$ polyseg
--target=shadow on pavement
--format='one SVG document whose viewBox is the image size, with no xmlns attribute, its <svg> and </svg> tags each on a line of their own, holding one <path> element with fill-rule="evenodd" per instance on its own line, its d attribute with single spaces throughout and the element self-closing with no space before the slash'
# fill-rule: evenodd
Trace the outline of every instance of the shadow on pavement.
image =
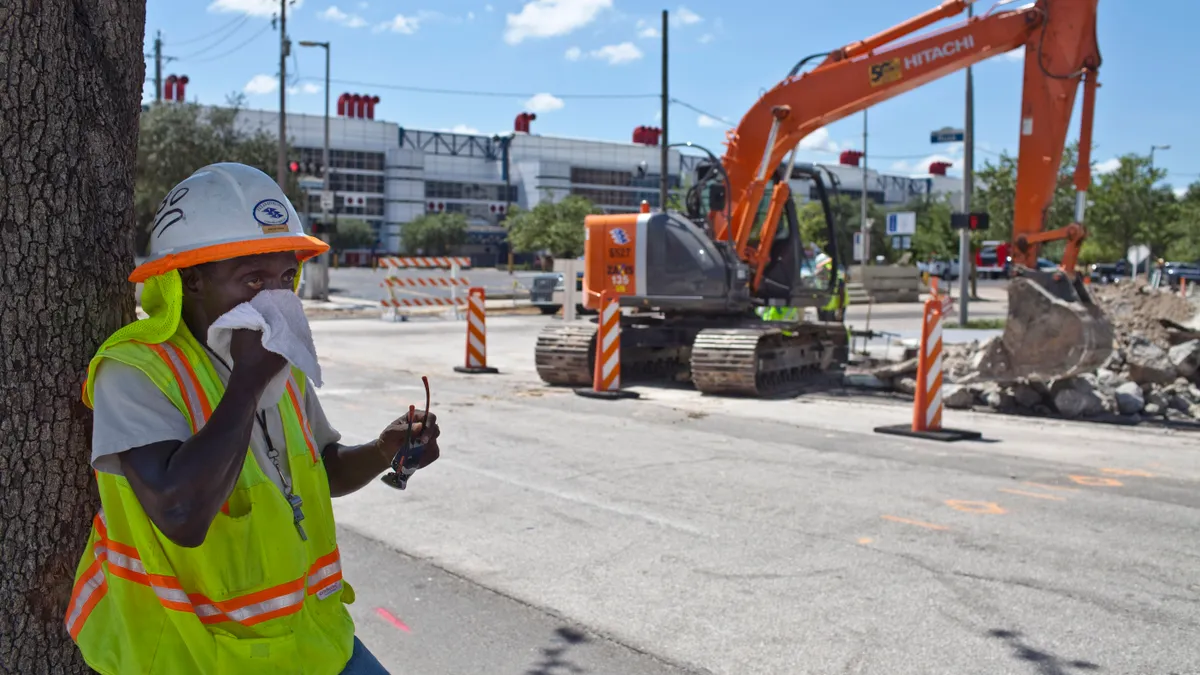
<svg viewBox="0 0 1200 675">
<path fill-rule="evenodd" d="M 568 673 L 579 674 L 587 672 L 584 668 L 571 661 L 566 655 L 572 646 L 588 642 L 588 637 L 575 629 L 564 626 L 555 630 L 550 645 L 542 649 L 542 659 L 527 670 L 524 675 L 564 675 Z"/>
<path fill-rule="evenodd" d="M 1024 640 L 1024 636 L 1019 632 L 1000 629 L 993 629 L 986 634 L 990 637 L 1000 639 L 1006 642 L 1013 650 L 1013 654 L 1016 659 L 1030 663 L 1035 668 L 1034 672 L 1038 675 L 1071 675 L 1077 672 L 1092 672 L 1102 670 L 1100 666 L 1090 662 L 1079 660 L 1067 660 L 1029 646 Z"/>
</svg>

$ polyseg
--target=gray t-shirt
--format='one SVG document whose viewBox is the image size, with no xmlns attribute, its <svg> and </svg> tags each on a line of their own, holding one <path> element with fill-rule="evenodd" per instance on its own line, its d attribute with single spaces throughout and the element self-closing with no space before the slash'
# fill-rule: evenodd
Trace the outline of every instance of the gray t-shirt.
<svg viewBox="0 0 1200 675">
<path fill-rule="evenodd" d="M 132 366 L 110 359 L 104 359 L 95 373 L 93 398 L 94 412 L 92 466 L 98 471 L 122 476 L 118 454 L 130 449 L 168 440 L 185 441 L 193 435 L 188 420 L 143 372 Z M 313 385 L 310 380 L 305 388 L 305 412 L 318 453 L 330 444 L 340 440 L 340 435 L 330 424 L 317 398 Z M 282 473 L 290 478 L 290 473 L 280 412 L 277 405 L 258 414 L 264 415 L 272 443 L 279 452 L 278 459 Z M 260 424 L 256 420 L 251 436 L 250 449 L 263 472 L 282 490 L 283 486 L 279 473 L 270 459 Z M 227 383 L 229 374 L 222 364 L 214 363 L 215 370 L 223 383 Z"/>
</svg>

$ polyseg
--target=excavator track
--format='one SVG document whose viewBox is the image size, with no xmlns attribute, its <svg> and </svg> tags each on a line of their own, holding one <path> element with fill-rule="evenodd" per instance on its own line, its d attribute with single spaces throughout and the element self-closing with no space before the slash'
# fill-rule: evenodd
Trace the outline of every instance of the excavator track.
<svg viewBox="0 0 1200 675">
<path fill-rule="evenodd" d="M 535 355 L 537 371 L 542 380 L 548 384 L 560 386 L 587 386 L 592 385 L 597 324 L 589 322 L 581 322 L 546 326 L 538 336 Z"/>
<path fill-rule="evenodd" d="M 712 329 L 701 331 L 693 342 L 691 358 L 691 381 L 700 392 L 708 394 L 766 397 L 797 392 L 805 386 L 819 381 L 844 365 L 845 356 L 839 357 L 838 350 L 845 351 L 846 341 L 844 327 L 830 328 L 818 325 L 800 324 L 781 328 L 769 325 L 738 328 Z"/>
</svg>

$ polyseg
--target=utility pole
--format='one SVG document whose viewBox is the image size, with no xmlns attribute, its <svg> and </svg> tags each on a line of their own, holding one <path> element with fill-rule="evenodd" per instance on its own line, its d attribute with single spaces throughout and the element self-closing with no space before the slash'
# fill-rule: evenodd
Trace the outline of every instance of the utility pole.
<svg viewBox="0 0 1200 675">
<path fill-rule="evenodd" d="M 289 44 L 286 27 L 286 7 L 289 0 L 281 0 L 280 29 L 280 66 L 279 93 L 280 97 L 279 116 L 279 131 L 277 161 L 277 182 L 282 190 L 286 190 L 287 165 L 286 150 L 287 146 L 286 125 L 286 59 L 289 54 Z"/>
<path fill-rule="evenodd" d="M 868 177 L 867 146 L 868 126 L 867 109 L 863 110 L 863 147 L 861 181 L 861 205 L 860 226 L 862 241 L 862 264 L 865 266 L 869 264 L 870 256 L 870 229 L 868 223 L 868 190 L 867 185 Z"/>
<path fill-rule="evenodd" d="M 973 79 L 972 68 L 968 65 L 966 72 L 964 140 L 963 200 L 963 214 L 970 214 L 973 188 Z M 960 265 L 959 274 L 959 327 L 965 329 L 968 324 L 968 301 L 971 296 L 969 283 L 975 276 L 974 264 L 970 252 L 971 229 L 967 228 L 960 229 L 959 254 Z M 973 7 L 968 4 L 968 22 L 973 15 Z"/>
<path fill-rule="evenodd" d="M 324 138 L 322 161 L 323 186 L 321 200 L 323 232 L 318 237 L 328 243 L 329 209 L 332 204 L 332 196 L 330 190 L 330 78 L 331 42 L 299 41 L 301 47 L 319 47 L 325 50 L 325 89 Z M 319 255 L 310 269 L 318 278 L 318 283 L 309 285 L 310 297 L 315 299 L 328 300 L 330 252 Z"/>
<path fill-rule="evenodd" d="M 668 116 L 669 112 L 668 65 L 668 10 L 662 10 L 662 74 L 662 91 L 661 110 L 662 124 L 660 181 L 660 209 L 664 214 L 667 210 L 669 191 L 669 165 Z"/>
<path fill-rule="evenodd" d="M 162 99 L 163 88 L 162 87 L 162 45 L 161 30 L 156 32 L 156 37 L 154 43 L 155 73 L 155 102 L 160 103 Z"/>
</svg>

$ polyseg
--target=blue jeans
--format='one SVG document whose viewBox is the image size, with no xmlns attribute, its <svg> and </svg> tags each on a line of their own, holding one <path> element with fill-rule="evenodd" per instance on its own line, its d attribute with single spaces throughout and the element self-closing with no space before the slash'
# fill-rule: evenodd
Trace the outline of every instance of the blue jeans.
<svg viewBox="0 0 1200 675">
<path fill-rule="evenodd" d="M 391 675 L 387 671 L 359 639 L 355 635 L 352 655 L 341 675 Z"/>
</svg>

